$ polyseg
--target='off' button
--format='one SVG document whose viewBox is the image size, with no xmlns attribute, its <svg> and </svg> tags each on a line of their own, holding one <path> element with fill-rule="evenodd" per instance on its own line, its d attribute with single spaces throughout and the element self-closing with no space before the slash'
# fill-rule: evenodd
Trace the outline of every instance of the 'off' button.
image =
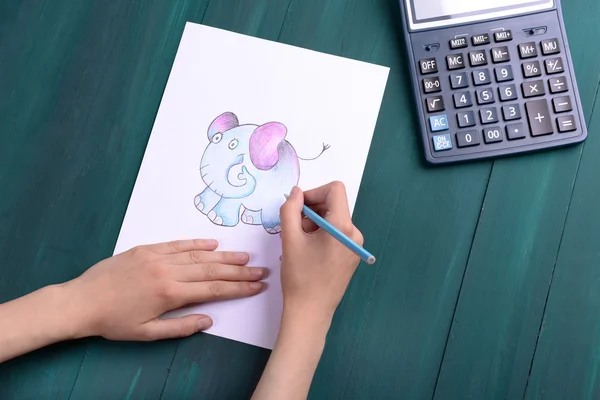
<svg viewBox="0 0 600 400">
<path fill-rule="evenodd" d="M 422 74 L 427 74 L 436 73 L 438 72 L 438 68 L 437 63 L 435 58 L 428 58 L 426 59 L 419 60 L 420 70 Z"/>
</svg>

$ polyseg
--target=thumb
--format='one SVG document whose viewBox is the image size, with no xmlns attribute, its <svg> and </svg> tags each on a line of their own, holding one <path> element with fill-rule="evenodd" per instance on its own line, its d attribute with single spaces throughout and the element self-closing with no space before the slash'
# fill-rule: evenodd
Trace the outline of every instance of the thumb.
<svg viewBox="0 0 600 400">
<path fill-rule="evenodd" d="M 205 315 L 190 315 L 179 318 L 165 319 L 156 319 L 148 322 L 142 325 L 144 337 L 151 341 L 156 340 L 187 337 L 211 327 L 213 323 L 212 319 Z"/>
<path fill-rule="evenodd" d="M 289 232 L 297 232 L 302 230 L 302 211 L 304 204 L 304 196 L 302 190 L 296 186 L 294 186 L 289 196 L 283 205 L 280 210 L 280 216 L 282 232 L 282 236 Z"/>
</svg>

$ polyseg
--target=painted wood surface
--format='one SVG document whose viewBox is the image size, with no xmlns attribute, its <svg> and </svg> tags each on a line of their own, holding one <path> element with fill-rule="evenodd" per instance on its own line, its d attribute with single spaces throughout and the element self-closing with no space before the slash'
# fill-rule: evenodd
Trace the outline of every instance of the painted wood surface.
<svg viewBox="0 0 600 400">
<path fill-rule="evenodd" d="M 43 286 L 69 279 L 111 254 L 186 20 L 284 43 L 392 67 L 354 217 L 379 263 L 360 267 L 338 311 L 309 396 L 316 399 L 415 398 L 597 398 L 600 394 L 597 375 L 600 322 L 600 180 L 597 175 L 600 146 L 600 117 L 594 113 L 600 79 L 600 56 L 588 44 L 599 35 L 600 5 L 592 0 L 571 0 L 563 6 L 582 99 L 589 124 L 589 137 L 584 146 L 521 157 L 438 168 L 425 166 L 417 136 L 396 0 L 146 0 L 111 2 L 88 0 L 0 0 L 0 189 L 0 303 Z M 0 399 L 123 399 L 248 398 L 268 358 L 269 351 L 207 335 L 192 338 L 154 343 L 114 343 L 97 338 L 56 345 L 0 365 Z"/>
</svg>

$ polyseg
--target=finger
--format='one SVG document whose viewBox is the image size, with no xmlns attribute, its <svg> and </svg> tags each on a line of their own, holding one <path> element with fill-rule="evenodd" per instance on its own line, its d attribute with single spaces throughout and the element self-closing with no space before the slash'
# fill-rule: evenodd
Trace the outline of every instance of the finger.
<svg viewBox="0 0 600 400">
<path fill-rule="evenodd" d="M 313 222 L 304 215 L 303 214 L 302 225 L 303 230 L 307 233 L 312 233 L 320 228 Z M 312 205 L 310 208 L 322 217 L 325 217 L 327 213 L 327 208 L 325 204 L 321 204 L 317 205 Z"/>
<path fill-rule="evenodd" d="M 142 325 L 141 330 L 142 338 L 150 341 L 175 338 L 187 337 L 211 327 L 213 323 L 212 319 L 205 315 L 200 315 L 196 314 L 179 318 L 167 319 L 155 319 Z"/>
<path fill-rule="evenodd" d="M 226 252 L 204 251 L 192 251 L 169 255 L 166 258 L 166 262 L 170 264 L 181 265 L 208 263 L 215 263 L 237 265 L 244 265 L 248 263 L 250 258 L 247 253 L 239 252 Z"/>
<path fill-rule="evenodd" d="M 304 200 L 302 191 L 298 187 L 294 187 L 286 201 L 280 209 L 280 216 L 282 232 L 282 241 L 285 236 L 292 237 L 301 232 L 302 226 L 302 211 L 304 204 Z"/>
<path fill-rule="evenodd" d="M 326 219 L 336 226 L 339 229 L 349 228 L 351 223 L 351 219 L 345 187 L 341 182 L 336 181 L 321 187 L 305 192 L 305 204 L 312 206 L 313 204 L 322 206 L 324 203 L 327 210 Z"/>
<path fill-rule="evenodd" d="M 266 268 L 240 266 L 216 263 L 203 263 L 198 265 L 181 265 L 176 267 L 175 275 L 175 279 L 181 282 L 196 282 L 221 280 L 226 281 L 259 281 L 266 277 Z"/>
<path fill-rule="evenodd" d="M 166 254 L 174 254 L 183 252 L 198 251 L 210 251 L 215 250 L 218 246 L 218 241 L 211 239 L 193 239 L 189 240 L 179 240 L 149 245 L 148 249 L 157 253 Z"/>
<path fill-rule="evenodd" d="M 316 231 L 320 228 L 317 225 L 310 220 L 306 218 L 302 219 L 302 229 L 307 233 L 311 233 Z"/>
<path fill-rule="evenodd" d="M 362 234 L 358 229 L 359 228 L 354 227 L 353 230 L 352 238 L 358 245 L 363 246 L 364 242 L 364 238 Z"/>
<path fill-rule="evenodd" d="M 207 282 L 182 283 L 181 292 L 185 304 L 200 303 L 209 301 L 231 299 L 249 297 L 258 294 L 265 288 L 265 284 L 261 282 L 239 282 L 217 281 Z"/>
</svg>

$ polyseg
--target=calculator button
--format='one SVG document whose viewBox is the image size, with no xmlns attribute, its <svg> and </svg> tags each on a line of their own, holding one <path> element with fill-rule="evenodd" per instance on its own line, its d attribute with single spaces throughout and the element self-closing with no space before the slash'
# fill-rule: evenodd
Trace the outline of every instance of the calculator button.
<svg viewBox="0 0 600 400">
<path fill-rule="evenodd" d="M 501 101 L 506 101 L 515 100 L 518 98 L 516 86 L 513 84 L 505 86 L 501 86 L 498 88 L 500 96 Z"/>
<path fill-rule="evenodd" d="M 496 67 L 495 70 L 496 81 L 499 82 L 512 81 L 514 78 L 512 68 L 512 67 L 508 65 L 506 66 L 500 67 Z"/>
<path fill-rule="evenodd" d="M 485 128 L 483 131 L 484 140 L 486 144 L 501 142 L 503 141 L 503 137 L 502 132 L 500 127 L 492 127 L 488 128 Z"/>
<path fill-rule="evenodd" d="M 442 96 L 435 96 L 426 99 L 427 106 L 428 112 L 435 112 L 444 111 L 445 109 L 443 98 Z"/>
<path fill-rule="evenodd" d="M 558 57 L 554 58 L 545 60 L 545 67 L 547 74 L 553 74 L 560 73 L 564 71 L 564 68 L 562 58 Z"/>
<path fill-rule="evenodd" d="M 539 61 L 534 61 L 530 62 L 522 63 L 522 67 L 523 75 L 526 78 L 537 77 L 542 75 L 541 67 Z"/>
<path fill-rule="evenodd" d="M 463 54 L 455 54 L 453 55 L 448 55 L 446 58 L 447 66 L 449 70 L 461 69 L 465 67 L 463 56 Z"/>
<path fill-rule="evenodd" d="M 468 111 L 464 112 L 461 112 L 457 113 L 457 117 L 458 125 L 461 128 L 469 127 L 477 125 L 476 124 L 475 119 L 475 115 L 473 111 Z"/>
<path fill-rule="evenodd" d="M 557 78 L 553 78 L 549 79 L 549 82 L 550 92 L 554 94 L 555 93 L 560 93 L 568 91 L 568 87 L 566 81 L 564 77 L 561 77 Z"/>
<path fill-rule="evenodd" d="M 495 42 L 502 42 L 511 41 L 512 39 L 512 32 L 511 30 L 508 30 L 504 31 L 498 31 L 494 33 L 494 36 Z"/>
<path fill-rule="evenodd" d="M 465 92 L 461 92 L 455 93 L 453 96 L 455 108 L 460 108 L 469 107 L 473 105 L 470 92 L 466 91 Z"/>
<path fill-rule="evenodd" d="M 463 72 L 459 73 L 452 73 L 450 76 L 451 89 L 456 89 L 465 88 L 469 86 L 469 84 L 468 77 L 466 72 Z"/>
<path fill-rule="evenodd" d="M 558 129 L 560 133 L 573 131 L 577 129 L 574 116 L 566 116 L 562 117 L 558 117 L 557 119 Z"/>
<path fill-rule="evenodd" d="M 465 37 L 459 37 L 461 38 L 457 38 L 449 40 L 450 49 L 454 50 L 468 47 L 467 38 Z"/>
<path fill-rule="evenodd" d="M 495 108 L 482 108 L 481 110 L 480 108 L 480 113 L 481 123 L 484 124 L 496 123 L 498 122 L 498 118 L 497 109 Z"/>
<path fill-rule="evenodd" d="M 480 105 L 495 103 L 493 92 L 491 89 L 485 89 L 483 90 L 477 90 L 476 93 L 477 103 Z"/>
<path fill-rule="evenodd" d="M 522 87 L 523 96 L 527 98 L 545 95 L 544 81 L 540 80 L 535 81 L 527 82 L 521 84 Z"/>
<path fill-rule="evenodd" d="M 510 124 L 506 126 L 506 131 L 507 137 L 509 140 L 513 140 L 522 139 L 526 137 L 526 131 L 524 125 L 521 123 L 518 123 L 514 124 Z"/>
<path fill-rule="evenodd" d="M 438 72 L 438 68 L 437 63 L 435 58 L 426 58 L 428 59 L 423 59 L 419 61 L 420 68 L 421 72 L 421 74 L 427 74 L 436 73 Z"/>
<path fill-rule="evenodd" d="M 473 67 L 484 65 L 488 65 L 487 54 L 484 50 L 482 50 L 480 51 L 469 52 L 470 64 Z"/>
<path fill-rule="evenodd" d="M 558 97 L 553 99 L 553 107 L 555 112 L 558 113 L 572 111 L 573 107 L 572 106 L 571 100 L 569 96 L 565 96 L 563 97 Z"/>
<path fill-rule="evenodd" d="M 443 151 L 453 149 L 451 137 L 449 134 L 443 134 L 441 135 L 437 135 L 432 137 L 433 142 L 435 151 Z"/>
<path fill-rule="evenodd" d="M 531 58 L 533 57 L 537 57 L 538 54 L 536 44 L 535 42 L 531 42 L 527 43 L 519 44 L 518 49 L 519 47 L 519 52 L 521 59 Z"/>
<path fill-rule="evenodd" d="M 434 116 L 429 117 L 431 131 L 434 132 L 442 131 L 447 130 L 449 129 L 448 124 L 447 118 L 445 114 L 442 115 Z"/>
<path fill-rule="evenodd" d="M 460 132 L 455 135 L 456 137 L 457 147 L 462 148 L 467 147 L 476 146 L 480 144 L 480 140 L 479 135 L 477 131 L 468 131 L 464 132 Z"/>
<path fill-rule="evenodd" d="M 433 93 L 442 91 L 441 84 L 439 77 L 433 77 L 431 78 L 424 78 L 423 81 L 423 87 L 424 93 Z"/>
<path fill-rule="evenodd" d="M 537 136 L 551 134 L 554 132 L 549 109 L 547 102 L 544 98 L 540 100 L 532 101 L 525 104 L 527 116 L 532 136 Z"/>
<path fill-rule="evenodd" d="M 508 47 L 506 46 L 505 46 L 497 48 L 493 48 L 491 51 L 493 63 L 500 63 L 510 61 L 510 57 Z"/>
<path fill-rule="evenodd" d="M 490 43 L 490 38 L 489 34 L 486 33 L 484 34 L 477 35 L 472 37 L 472 42 L 474 46 L 485 45 Z"/>
<path fill-rule="evenodd" d="M 502 112 L 504 120 L 507 121 L 517 120 L 522 118 L 520 108 L 521 107 L 517 104 L 514 104 L 510 105 L 502 106 Z"/>
<path fill-rule="evenodd" d="M 491 77 L 488 69 L 481 69 L 483 70 L 472 71 L 473 77 L 474 85 L 478 86 L 491 83 Z"/>
<path fill-rule="evenodd" d="M 554 39 L 545 40 L 541 41 L 541 46 L 543 55 L 550 55 L 560 53 L 560 49 L 559 46 L 558 41 L 555 37 Z"/>
</svg>

